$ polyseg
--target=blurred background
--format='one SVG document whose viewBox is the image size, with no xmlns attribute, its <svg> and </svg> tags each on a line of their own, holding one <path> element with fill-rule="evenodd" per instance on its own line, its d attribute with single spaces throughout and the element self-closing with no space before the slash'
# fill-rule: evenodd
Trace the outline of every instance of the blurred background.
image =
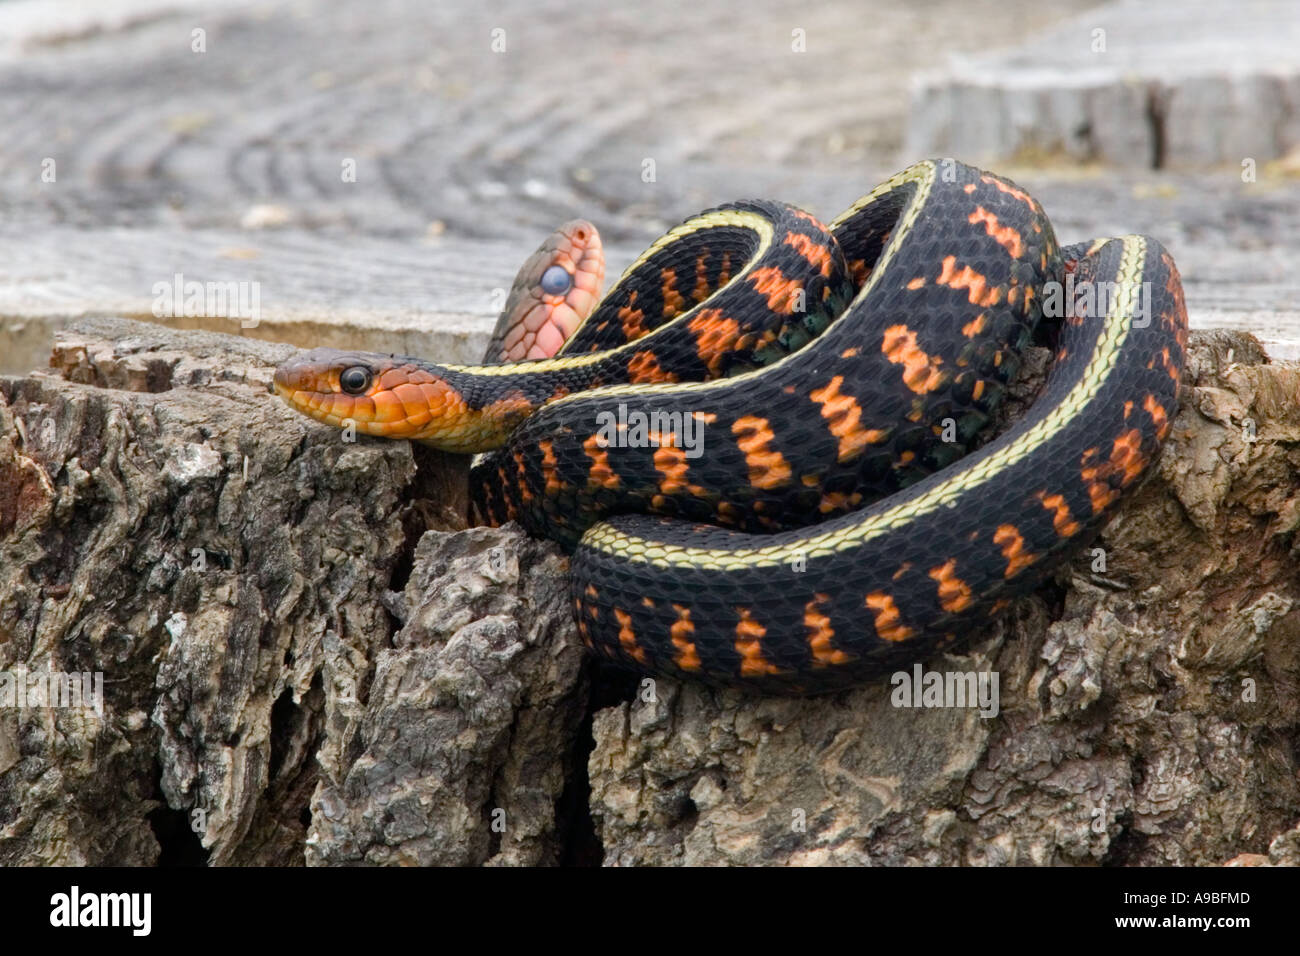
<svg viewBox="0 0 1300 956">
<path fill-rule="evenodd" d="M 1133 231 L 1151 232 L 1171 249 L 1184 274 L 1193 327 L 1240 326 L 1258 334 L 1275 357 L 1300 358 L 1300 215 L 1300 6 L 1283 0 L 1206 0 L 1096 3 L 1050 0 L 911 0 L 907 2 L 670 2 L 617 7 L 560 0 L 367 0 L 0 0 L 0 374 L 44 366 L 53 330 L 76 316 L 107 313 L 310 345 L 360 346 L 462 362 L 478 357 L 516 268 L 551 228 L 578 215 L 595 221 L 610 248 L 610 279 L 650 241 L 682 218 L 722 201 L 755 195 L 796 202 L 827 220 L 882 179 L 919 158 L 949 154 L 1014 177 L 1042 201 L 1062 241 Z M 255 284 L 261 311 L 255 323 L 217 314 L 156 318 L 153 288 L 176 278 Z"/>
</svg>

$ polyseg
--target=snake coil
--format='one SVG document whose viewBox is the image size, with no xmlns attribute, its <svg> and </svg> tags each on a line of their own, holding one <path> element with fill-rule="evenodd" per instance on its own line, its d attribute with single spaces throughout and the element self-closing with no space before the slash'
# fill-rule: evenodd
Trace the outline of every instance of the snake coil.
<svg viewBox="0 0 1300 956">
<path fill-rule="evenodd" d="M 572 594 L 580 634 L 609 660 L 647 672 L 767 693 L 808 695 L 862 683 L 951 646 L 1043 581 L 1087 544 L 1157 455 L 1176 412 L 1187 317 L 1177 268 L 1159 242 L 1140 235 L 1098 240 L 1061 250 L 1040 206 L 1014 183 L 951 160 L 920 162 L 878 187 L 826 227 L 791 206 L 742 202 L 697 216 L 658 241 L 620 280 L 553 359 L 493 367 L 439 366 L 413 359 L 316 350 L 277 370 L 276 387 L 294 407 L 334 425 L 353 417 L 361 431 L 430 440 L 456 450 L 498 449 L 471 470 L 475 514 L 491 523 L 513 520 L 572 549 Z M 1043 390 L 1026 415 L 993 441 L 976 447 L 1018 366 L 1018 355 L 1044 318 L 1057 332 L 1056 359 Z"/>
</svg>

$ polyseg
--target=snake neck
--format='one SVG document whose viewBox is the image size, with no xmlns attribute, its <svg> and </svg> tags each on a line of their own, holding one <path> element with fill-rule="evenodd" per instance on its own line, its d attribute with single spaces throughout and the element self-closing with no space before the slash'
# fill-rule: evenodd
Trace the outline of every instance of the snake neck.
<svg viewBox="0 0 1300 956">
<path fill-rule="evenodd" d="M 473 453 L 492 451 L 501 448 L 520 424 L 553 399 L 602 384 L 605 376 L 604 362 L 574 362 L 552 359 L 506 366 L 446 367 L 440 370 L 440 395 L 445 411 L 433 415 L 420 434 L 411 436 L 450 452 Z"/>
</svg>

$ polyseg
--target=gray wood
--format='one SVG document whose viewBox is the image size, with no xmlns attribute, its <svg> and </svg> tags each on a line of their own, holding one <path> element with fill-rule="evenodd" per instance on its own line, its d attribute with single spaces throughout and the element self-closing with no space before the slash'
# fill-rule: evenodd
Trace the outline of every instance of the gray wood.
<svg viewBox="0 0 1300 956">
<path fill-rule="evenodd" d="M 975 162 L 992 162 L 1020 153 L 1061 155 L 1074 162 L 1100 162 L 1125 167 L 1240 165 L 1247 157 L 1261 165 L 1300 147 L 1300 19 L 1291 0 L 1146 0 L 1142 3 L 1116 2 L 1080 14 L 1014 47 L 971 56 L 952 56 L 944 66 L 915 77 L 907 140 L 909 152 L 955 152 Z"/>
<path fill-rule="evenodd" d="M 801 186 L 813 169 L 862 184 L 864 162 L 892 166 L 903 132 L 902 102 L 909 72 L 932 61 L 937 48 L 971 50 L 1017 37 L 1078 7 L 1066 0 L 955 0 L 865 12 L 846 2 L 812 8 L 787 0 L 760 0 L 739 11 L 730 5 L 672 2 L 647 12 L 518 0 L 498 5 L 382 0 L 366 4 L 363 22 L 354 6 L 318 0 L 219 5 L 150 18 L 122 29 L 26 44 L 22 56 L 0 64 L 0 109 L 0 186 L 4 186 L 6 220 L 102 225 L 236 227 L 252 205 L 273 201 L 305 228 L 419 236 L 436 219 L 458 236 L 493 238 L 545 229 L 576 214 L 598 217 L 609 237 L 640 243 L 689 211 L 748 192 L 808 200 Z M 40 183 L 40 161 L 48 155 L 60 161 L 57 185 Z M 191 30 L 205 28 L 207 53 L 191 53 Z M 357 160 L 356 183 L 342 182 L 342 161 Z M 505 30 L 506 52 L 492 52 L 492 30 Z M 641 181 L 645 158 L 656 160 L 656 181 Z M 793 30 L 806 31 L 806 52 L 792 51 Z M 6 5 L 0 4 L 0 35 L 6 35 Z"/>
<path fill-rule="evenodd" d="M 259 282 L 263 320 L 252 330 L 220 317 L 161 320 L 299 344 L 354 346 L 468 362 L 480 355 L 498 300 L 525 256 L 555 224 L 579 214 L 597 222 L 611 252 L 611 277 L 670 224 L 713 203 L 752 194 L 788 199 L 829 217 L 914 156 L 902 154 L 907 76 L 944 56 L 1016 42 L 1079 11 L 1079 4 L 948 0 L 865 13 L 845 1 L 816 8 L 765 0 L 740 13 L 722 5 L 672 4 L 656 15 L 513 2 L 493 8 L 396 0 L 367 4 L 364 36 L 350 7 L 323 1 L 199 4 L 184 0 L 116 0 L 109 4 L 73 4 L 74 18 L 54 17 L 65 5 L 0 3 L 0 234 L 0 371 L 17 373 L 45 363 L 53 331 L 75 316 L 114 313 L 152 320 L 152 286 L 181 272 L 188 280 Z M 1300 256 L 1300 187 L 1275 176 L 1245 187 L 1234 173 L 1137 179 L 1049 168 L 1005 169 L 1042 197 L 1063 239 L 1142 229 L 1166 241 L 1184 269 L 1193 326 L 1227 325 L 1252 330 L 1279 356 L 1300 355 L 1297 287 L 1287 266 Z M 191 30 L 206 29 L 207 52 L 191 52 Z M 492 29 L 505 29 L 506 52 L 491 52 Z M 41 182 L 42 160 L 55 160 L 56 182 Z M 805 30 L 806 53 L 792 52 L 794 30 Z M 342 163 L 356 160 L 356 182 L 343 182 Z M 655 161 L 655 182 L 641 181 L 645 159 Z"/>
</svg>

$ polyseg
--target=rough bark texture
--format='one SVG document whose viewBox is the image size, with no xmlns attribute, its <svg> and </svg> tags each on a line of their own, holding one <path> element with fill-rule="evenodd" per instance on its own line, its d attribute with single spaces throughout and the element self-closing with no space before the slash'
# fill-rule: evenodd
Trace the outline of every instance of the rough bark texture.
<svg viewBox="0 0 1300 956">
<path fill-rule="evenodd" d="M 574 737 L 587 703 L 581 648 L 573 633 L 564 561 L 549 544 L 528 539 L 519 529 L 476 528 L 457 534 L 426 533 L 418 545 L 401 612 L 406 622 L 389 647 L 379 651 L 367 704 L 350 715 L 340 737 L 346 762 L 322 762 L 324 779 L 313 800 L 306 861 L 313 864 L 364 863 L 416 865 L 531 864 L 559 862 L 563 848 L 556 836 L 557 806 L 574 760 Z"/>
<path fill-rule="evenodd" d="M 165 859 L 206 860 L 216 864 L 302 862 L 307 809 L 320 765 L 337 765 L 353 698 L 366 693 L 380 648 L 387 646 L 395 623 L 382 602 L 405 552 L 404 520 L 417 470 L 407 443 L 348 443 L 287 410 L 267 392 L 271 367 L 290 349 L 204 333 L 178 333 L 120 320 L 87 321 L 55 347 L 52 372 L 23 379 L 0 379 L 0 671 L 104 672 L 105 715 L 73 709 L 0 710 L 0 863 L 145 864 Z"/>
<path fill-rule="evenodd" d="M 1000 676 L 1000 714 L 987 720 L 970 708 L 894 708 L 888 684 L 809 701 L 765 700 L 660 682 L 636 685 L 635 700 L 596 708 L 620 684 L 597 672 L 599 695 L 591 695 L 566 608 L 563 559 L 512 528 L 457 530 L 463 511 L 461 463 L 401 443 L 342 440 L 342 433 L 289 413 L 265 388 L 286 347 L 101 318 L 64 334 L 48 374 L 0 379 L 0 671 L 104 672 L 105 714 L 70 708 L 0 709 L 0 863 L 541 864 L 581 858 L 577 845 L 598 837 L 606 863 L 1299 863 L 1300 640 L 1300 368 L 1267 364 L 1251 338 L 1226 332 L 1194 335 L 1187 396 L 1159 468 L 1104 532 L 1105 571 L 1090 553 L 956 657 L 928 662 L 930 670 L 995 670 Z M 595 747 L 583 771 L 586 718 L 592 716 Z M 589 804 L 596 833 L 583 833 L 583 804 Z"/>
</svg>

